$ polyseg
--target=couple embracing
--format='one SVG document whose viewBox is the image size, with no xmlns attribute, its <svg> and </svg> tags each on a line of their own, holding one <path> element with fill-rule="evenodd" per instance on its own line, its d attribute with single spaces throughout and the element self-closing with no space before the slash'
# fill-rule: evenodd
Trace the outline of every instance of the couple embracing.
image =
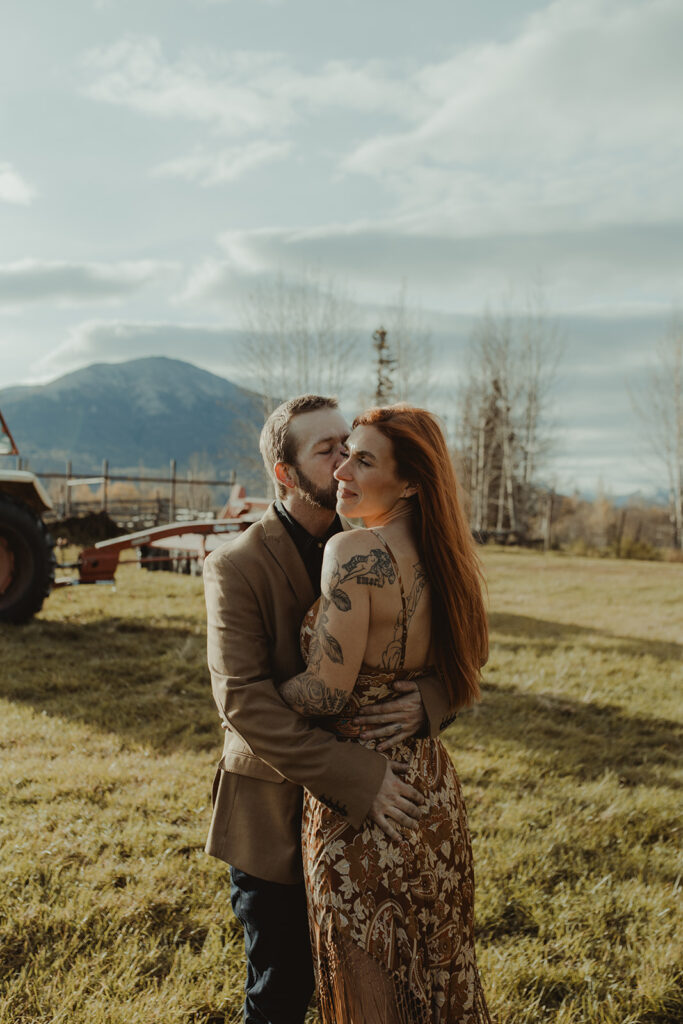
<svg viewBox="0 0 683 1024">
<path fill-rule="evenodd" d="M 474 955 L 472 848 L 459 781 L 439 734 L 455 717 L 455 710 L 478 699 L 480 670 L 487 657 L 487 627 L 477 558 L 457 494 L 455 477 L 442 432 L 431 413 L 405 405 L 370 410 L 355 420 L 351 433 L 334 399 L 308 395 L 283 403 L 266 421 L 259 446 L 278 495 L 259 523 L 206 558 L 204 572 L 208 619 L 208 657 L 214 695 L 225 731 L 225 746 L 213 787 L 213 816 L 206 851 L 231 865 L 231 901 L 244 930 L 247 969 L 244 1024 L 302 1024 L 315 985 L 323 1024 L 479 1024 L 490 1021 Z M 364 528 L 351 528 L 348 519 L 361 520 Z"/>
</svg>

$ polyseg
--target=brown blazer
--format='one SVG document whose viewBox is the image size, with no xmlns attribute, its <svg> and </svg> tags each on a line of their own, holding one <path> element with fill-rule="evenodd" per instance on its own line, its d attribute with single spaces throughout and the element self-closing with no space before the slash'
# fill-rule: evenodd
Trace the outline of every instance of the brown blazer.
<svg viewBox="0 0 683 1024">
<path fill-rule="evenodd" d="M 225 731 L 224 749 L 213 784 L 213 814 L 205 851 L 259 878 L 293 884 L 302 878 L 300 839 L 303 786 L 359 828 L 368 813 L 385 773 L 386 757 L 357 743 L 339 742 L 333 734 L 316 727 L 285 704 L 278 695 L 276 685 L 304 670 L 299 644 L 300 623 L 315 598 L 308 574 L 295 546 L 271 505 L 262 518 L 232 543 L 216 548 L 203 563 L 207 614 L 207 650 L 213 693 Z M 445 688 L 436 678 L 421 681 L 421 691 L 433 736 L 447 724 L 449 709 Z"/>
</svg>

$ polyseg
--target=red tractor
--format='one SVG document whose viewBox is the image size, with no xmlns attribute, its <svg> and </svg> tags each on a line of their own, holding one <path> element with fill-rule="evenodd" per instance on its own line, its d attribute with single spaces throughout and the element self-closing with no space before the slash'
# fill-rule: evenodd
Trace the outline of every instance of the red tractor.
<svg viewBox="0 0 683 1024">
<path fill-rule="evenodd" d="M 0 622 L 24 623 L 40 610 L 54 583 L 55 561 L 52 540 L 42 520 L 43 513 L 52 507 L 49 497 L 35 475 L 27 471 L 0 468 Z M 0 455 L 18 455 L 18 449 L 0 412 Z"/>
</svg>

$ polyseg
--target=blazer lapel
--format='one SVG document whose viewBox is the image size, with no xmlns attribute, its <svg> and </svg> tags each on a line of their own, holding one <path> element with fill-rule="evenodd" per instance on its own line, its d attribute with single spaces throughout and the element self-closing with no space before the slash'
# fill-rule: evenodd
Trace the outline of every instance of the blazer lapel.
<svg viewBox="0 0 683 1024">
<path fill-rule="evenodd" d="M 272 504 L 264 514 L 260 522 L 264 532 L 264 543 L 272 556 L 280 567 L 291 589 L 301 604 L 302 611 L 306 611 L 313 603 L 315 598 L 314 591 L 308 573 L 295 545 L 277 514 Z"/>
</svg>

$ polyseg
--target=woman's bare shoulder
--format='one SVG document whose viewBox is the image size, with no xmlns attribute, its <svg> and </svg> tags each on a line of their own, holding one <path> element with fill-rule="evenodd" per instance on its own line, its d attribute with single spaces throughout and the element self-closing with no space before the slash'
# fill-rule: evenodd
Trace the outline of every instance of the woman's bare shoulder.
<svg viewBox="0 0 683 1024">
<path fill-rule="evenodd" d="M 337 559 L 349 557 L 355 554 L 367 554 L 374 548 L 378 546 L 378 541 L 376 536 L 371 530 L 359 527 L 351 530 L 345 530 L 336 534 L 327 541 L 325 552 L 334 555 Z"/>
</svg>

